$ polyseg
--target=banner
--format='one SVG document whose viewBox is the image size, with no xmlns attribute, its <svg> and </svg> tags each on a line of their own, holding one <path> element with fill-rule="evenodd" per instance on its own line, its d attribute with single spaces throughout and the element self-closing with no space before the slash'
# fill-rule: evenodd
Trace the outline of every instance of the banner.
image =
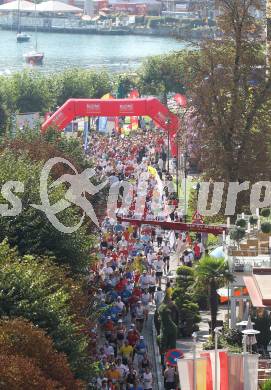
<svg viewBox="0 0 271 390">
<path fill-rule="evenodd" d="M 26 128 L 33 129 L 39 126 L 40 120 L 40 116 L 38 112 L 30 112 L 32 113 L 28 113 L 16 114 L 16 127 L 21 130 L 25 129 Z"/>
<path fill-rule="evenodd" d="M 103 133 L 107 132 L 107 124 L 108 118 L 106 117 L 99 117 L 99 132 L 103 132 Z M 109 94 L 111 93 L 108 93 L 104 95 L 100 98 L 103 100 L 113 99 L 113 97 Z"/>
<path fill-rule="evenodd" d="M 257 390 L 258 388 L 258 371 L 259 355 L 251 354 L 247 354 L 243 356 L 244 362 L 244 389 L 247 390 Z"/>
<path fill-rule="evenodd" d="M 192 359 L 178 359 L 177 364 L 180 382 L 181 390 L 195 390 L 208 390 L 206 386 L 207 382 L 207 358 L 198 358 L 194 360 Z M 196 388 L 194 385 L 194 376 L 196 381 Z"/>
<path fill-rule="evenodd" d="M 131 119 L 131 130 L 137 130 L 138 128 L 138 117 L 136 116 L 132 116 Z M 139 93 L 137 89 L 132 90 L 129 94 L 129 97 L 133 99 L 139 98 Z"/>
<path fill-rule="evenodd" d="M 217 353 L 218 362 L 217 363 L 217 390 L 229 390 L 228 376 L 228 355 L 227 351 L 222 350 L 218 350 Z M 207 358 L 207 386 L 206 390 L 213 390 L 215 382 L 215 349 L 210 351 L 201 353 L 200 356 L 206 358 Z"/>
</svg>

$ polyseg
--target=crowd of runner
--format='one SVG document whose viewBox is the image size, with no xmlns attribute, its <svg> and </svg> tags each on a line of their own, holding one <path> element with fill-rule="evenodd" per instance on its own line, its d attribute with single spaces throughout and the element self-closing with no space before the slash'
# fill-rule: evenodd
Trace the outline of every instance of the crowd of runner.
<svg viewBox="0 0 271 390">
<path fill-rule="evenodd" d="M 102 373 L 97 381 L 97 389 L 112 390 L 156 390 L 154 370 L 150 356 L 150 347 L 144 336 L 150 308 L 158 308 L 166 295 L 171 299 L 172 290 L 171 283 L 166 277 L 170 269 L 170 255 L 172 248 L 168 234 L 159 227 L 145 225 L 141 228 L 128 222 L 121 222 L 111 216 L 106 215 L 101 223 L 99 261 L 99 265 L 96 271 L 96 282 L 100 287 L 96 296 L 99 308 L 99 325 L 97 348 L 97 355 Z M 115 211 L 118 216 L 151 220 L 155 219 L 164 220 L 170 217 L 173 220 L 182 221 L 182 212 L 177 208 L 176 196 L 170 187 L 173 178 L 166 170 L 167 158 L 164 133 L 154 128 L 150 132 L 146 129 L 125 137 L 115 134 L 109 137 L 96 133 L 92 136 L 91 156 L 100 180 L 107 178 L 111 187 L 125 181 L 130 185 L 126 194 L 120 191 L 123 197 L 122 205 L 118 202 Z M 184 264 L 189 265 L 201 256 L 204 250 L 203 244 L 199 242 L 191 243 L 189 234 L 178 234 L 174 246 Z M 176 389 L 176 373 L 174 368 L 168 367 L 165 371 L 165 389 Z M 165 192 L 158 187 L 162 179 L 168 183 Z M 165 210 L 170 206 L 170 211 Z"/>
</svg>

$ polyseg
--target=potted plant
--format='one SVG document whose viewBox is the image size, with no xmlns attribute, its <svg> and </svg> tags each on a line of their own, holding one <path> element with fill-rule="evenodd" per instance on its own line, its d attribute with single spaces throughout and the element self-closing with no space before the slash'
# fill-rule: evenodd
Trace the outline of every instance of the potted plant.
<svg viewBox="0 0 271 390">
<path fill-rule="evenodd" d="M 262 233 L 269 234 L 271 231 L 271 224 L 268 222 L 263 222 L 261 225 L 261 229 Z"/>
<path fill-rule="evenodd" d="M 261 209 L 260 215 L 266 218 L 268 218 L 270 215 L 270 209 L 268 208 L 265 208 Z"/>
<path fill-rule="evenodd" d="M 246 226 L 246 221 L 244 219 L 240 219 L 236 221 L 236 226 L 238 226 L 242 228 L 245 228 Z"/>
<path fill-rule="evenodd" d="M 230 238 L 236 242 L 237 243 L 237 247 L 239 248 L 239 244 L 241 240 L 245 237 L 246 232 L 244 228 L 237 226 L 235 228 L 231 230 L 230 234 Z"/>
</svg>

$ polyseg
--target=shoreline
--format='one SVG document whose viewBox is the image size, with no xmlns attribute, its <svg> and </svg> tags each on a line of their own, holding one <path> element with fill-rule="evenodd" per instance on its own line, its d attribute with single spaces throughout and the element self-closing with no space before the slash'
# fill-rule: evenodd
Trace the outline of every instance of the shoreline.
<svg viewBox="0 0 271 390">
<path fill-rule="evenodd" d="M 205 38 L 211 34 L 212 30 L 211 29 L 203 31 L 196 34 L 192 31 L 189 33 L 181 31 L 173 30 L 169 28 L 165 29 L 142 28 L 138 29 L 128 28 L 119 28 L 103 29 L 93 28 L 71 27 L 59 27 L 53 26 L 49 27 L 43 26 L 38 26 L 37 31 L 47 33 L 71 34 L 82 35 L 109 35 L 126 36 L 130 35 L 137 36 L 141 36 L 164 37 L 178 39 L 186 41 L 198 41 Z M 16 28 L 14 26 L 6 25 L 1 25 L 0 30 L 5 31 L 16 31 Z M 35 26 L 25 26 L 21 25 L 22 31 L 31 32 L 35 31 Z"/>
</svg>

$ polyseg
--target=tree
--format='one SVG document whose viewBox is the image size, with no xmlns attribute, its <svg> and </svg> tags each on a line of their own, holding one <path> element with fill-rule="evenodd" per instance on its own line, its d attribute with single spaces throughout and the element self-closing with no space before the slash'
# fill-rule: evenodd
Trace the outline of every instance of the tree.
<svg viewBox="0 0 271 390">
<path fill-rule="evenodd" d="M 90 254 L 91 249 L 94 243 L 94 238 L 90 231 L 89 224 L 84 224 L 75 232 L 69 235 L 68 240 L 66 234 L 53 227 L 43 212 L 30 206 L 32 204 L 41 204 L 39 191 L 40 185 L 40 172 L 44 163 L 31 161 L 26 155 L 13 153 L 6 149 L 0 156 L 0 186 L 9 180 L 18 180 L 24 183 L 24 192 L 20 195 L 22 203 L 22 211 L 18 216 L 14 217 L 0 216 L 0 241 L 7 237 L 9 242 L 13 246 L 17 246 L 20 254 L 33 254 L 54 256 L 57 263 L 66 265 L 70 267 L 72 272 L 85 272 L 91 261 Z M 57 215 L 65 226 L 73 226 L 79 222 L 81 217 L 81 212 L 74 204 Z M 55 190 L 51 191 L 49 197 L 52 204 L 64 197 L 66 190 L 64 186 L 58 186 Z M 1 202 L 6 204 L 6 201 L 1 197 Z"/>
<path fill-rule="evenodd" d="M 16 390 L 30 390 L 28 389 L 38 390 L 42 389 L 47 390 L 56 390 L 60 388 L 57 383 L 43 376 L 41 370 L 33 364 L 32 360 L 28 358 L 20 356 L 12 355 L 8 355 L 10 356 L 0 354 L 0 366 L 1 388 L 5 390 L 11 389 Z"/>
<path fill-rule="evenodd" d="M 211 313 L 211 327 L 212 333 L 216 326 L 218 307 L 218 298 L 217 289 L 224 286 L 227 282 L 233 281 L 233 277 L 229 270 L 228 265 L 223 258 L 216 258 L 205 256 L 199 262 L 195 269 L 196 275 L 196 281 L 204 286 L 204 284 L 208 293 L 209 301 L 209 305 Z"/>
<path fill-rule="evenodd" d="M 220 181 L 234 181 L 255 180 L 255 176 L 260 180 L 268 180 L 270 176 L 270 121 L 268 115 L 271 102 L 271 78 L 266 76 L 266 68 L 264 55 L 259 37 L 262 29 L 250 12 L 251 8 L 259 8 L 261 3 L 257 0 L 219 0 L 217 4 L 221 15 L 218 22 L 221 32 L 220 40 L 205 41 L 198 52 L 190 52 L 187 61 L 187 88 L 191 97 L 199 127 L 198 133 L 201 146 L 201 165 L 207 178 Z"/>
<path fill-rule="evenodd" d="M 184 93 L 184 60 L 187 54 L 186 52 L 177 52 L 172 54 L 149 57 L 143 64 L 138 73 L 139 75 L 139 87 L 141 94 L 156 95 L 161 95 L 165 104 L 167 103 L 167 95 L 169 92 Z"/>
<path fill-rule="evenodd" d="M 194 331 L 196 331 L 199 329 L 197 324 L 200 322 L 199 306 L 195 301 L 193 294 L 194 290 L 193 287 L 195 283 L 195 272 L 193 268 L 185 266 L 180 266 L 177 270 L 176 286 L 173 293 L 173 299 L 178 309 L 179 318 L 178 325 L 182 337 L 190 337 Z"/>
<path fill-rule="evenodd" d="M 255 226 L 257 224 L 258 220 L 258 218 L 251 216 L 249 219 L 250 224 L 253 226 Z"/>
<path fill-rule="evenodd" d="M 246 232 L 244 228 L 236 226 L 236 227 L 233 228 L 230 233 L 230 238 L 235 241 L 237 242 L 237 244 L 238 246 L 240 242 L 245 236 Z"/>
<path fill-rule="evenodd" d="M 54 265 L 50 259 L 30 256 L 19 257 L 15 249 L 11 249 L 5 241 L 0 246 L 0 283 L 1 287 L 0 302 L 0 317 L 22 317 L 29 320 L 35 325 L 45 330 L 53 340 L 56 349 L 60 352 L 64 352 L 67 356 L 71 367 L 78 377 L 84 379 L 88 379 L 89 366 L 89 362 L 87 354 L 88 340 L 82 333 L 82 328 L 87 325 L 78 321 L 82 320 L 74 309 L 75 301 L 81 304 L 80 311 L 86 310 L 86 305 L 83 307 L 81 297 L 83 293 L 78 291 L 80 285 L 74 280 L 68 277 L 66 272 L 62 269 Z"/>
<path fill-rule="evenodd" d="M 246 226 L 246 221 L 244 219 L 240 219 L 236 221 L 236 226 L 238 226 L 242 228 L 245 228 Z"/>
<path fill-rule="evenodd" d="M 263 222 L 261 225 L 261 230 L 262 232 L 267 234 L 271 232 L 271 224 L 268 222 Z"/>
<path fill-rule="evenodd" d="M 127 96 L 131 90 L 137 87 L 138 83 L 138 79 L 137 74 L 123 73 L 121 74 L 116 76 L 115 80 L 117 92 L 116 94 L 119 99 L 127 97 Z"/>
<path fill-rule="evenodd" d="M 6 91 L 5 93 L 8 106 L 12 108 L 13 112 L 17 110 L 22 113 L 31 112 L 41 112 L 43 115 L 46 111 L 50 111 L 55 105 L 56 91 L 49 82 L 49 76 L 44 75 L 39 72 L 25 70 L 25 71 L 19 73 L 15 73 L 10 77 L 3 80 Z"/>
<path fill-rule="evenodd" d="M 260 215 L 266 218 L 268 218 L 270 215 L 270 209 L 268 208 L 263 208 L 260 213 Z"/>
<path fill-rule="evenodd" d="M 0 135 L 2 136 L 6 131 L 8 122 L 9 114 L 5 98 L 3 89 L 1 83 L 1 79 L 0 81 Z"/>
<path fill-rule="evenodd" d="M 57 101 L 57 105 L 61 105 L 65 103 L 68 99 L 73 98 L 101 98 L 105 94 L 111 92 L 112 88 L 112 83 L 108 73 L 103 71 L 101 72 L 97 72 L 89 70 L 79 69 L 69 69 L 62 72 L 58 74 L 60 75 L 55 75 L 55 81 L 58 86 Z"/>
<path fill-rule="evenodd" d="M 168 349 L 176 348 L 177 331 L 177 327 L 176 325 L 173 321 L 171 315 L 171 311 L 167 304 L 161 304 L 159 308 L 159 314 L 161 321 L 160 345 L 161 353 L 165 353 Z"/>
<path fill-rule="evenodd" d="M 46 380 L 54 382 L 54 388 L 58 388 L 61 386 L 68 390 L 81 389 L 83 388 L 83 384 L 75 379 L 68 364 L 67 357 L 63 354 L 56 352 L 54 348 L 52 339 L 39 329 L 29 322 L 23 319 L 12 319 L 8 320 L 0 320 L 0 346 L 1 356 L 5 355 L 8 361 L 16 361 L 16 357 L 24 358 L 27 363 L 28 359 L 35 367 L 37 372 L 40 372 Z M 16 383 L 16 379 L 13 376 L 14 383 L 9 387 L 13 389 Z M 24 375 L 20 371 L 18 375 Z M 3 359 L 2 364 L 7 360 Z M 17 359 L 17 364 L 21 361 Z M 2 374 L 1 376 L 1 386 L 2 384 Z"/>
</svg>

